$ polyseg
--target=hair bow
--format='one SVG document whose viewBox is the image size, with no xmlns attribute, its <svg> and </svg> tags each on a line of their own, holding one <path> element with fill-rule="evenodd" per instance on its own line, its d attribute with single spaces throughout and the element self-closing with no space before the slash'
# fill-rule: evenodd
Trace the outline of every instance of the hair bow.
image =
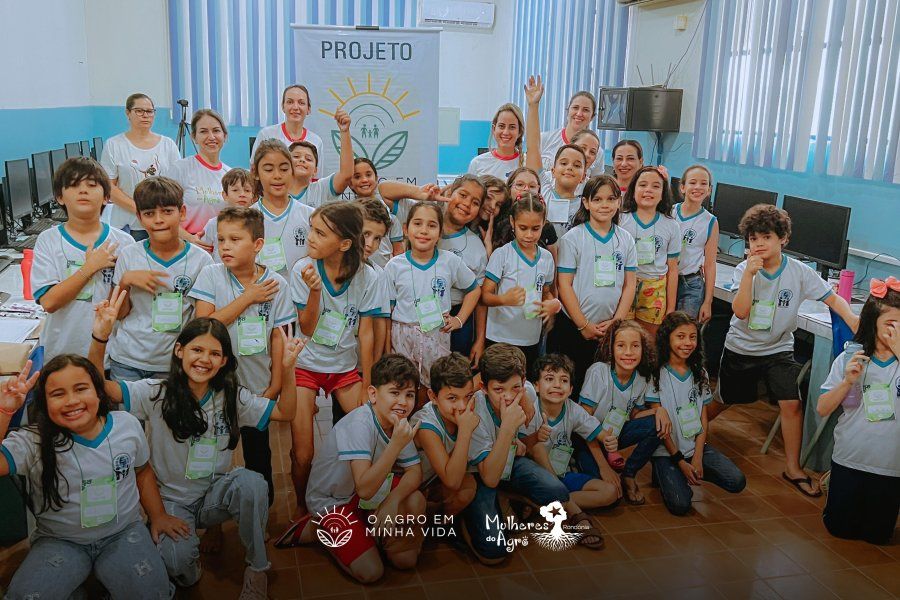
<svg viewBox="0 0 900 600">
<path fill-rule="evenodd" d="M 900 281 L 892 276 L 890 276 L 884 281 L 874 278 L 870 282 L 870 294 L 875 297 L 880 299 L 884 299 L 889 289 L 900 293 Z"/>
</svg>

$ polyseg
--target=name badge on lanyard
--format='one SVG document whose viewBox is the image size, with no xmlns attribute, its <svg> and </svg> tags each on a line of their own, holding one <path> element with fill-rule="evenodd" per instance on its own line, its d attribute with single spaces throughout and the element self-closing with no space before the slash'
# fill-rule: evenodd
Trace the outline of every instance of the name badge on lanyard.
<svg viewBox="0 0 900 600">
<path fill-rule="evenodd" d="M 603 421 L 602 428 L 610 430 L 614 437 L 619 437 L 622 429 L 627 419 L 627 414 L 625 410 L 614 407 L 611 407 Z"/>
<path fill-rule="evenodd" d="M 266 318 L 261 316 L 246 317 L 238 323 L 238 351 L 240 356 L 249 356 L 267 352 Z"/>
<path fill-rule="evenodd" d="M 358 507 L 365 510 L 376 510 L 389 494 L 391 490 L 394 477 L 394 473 L 390 472 L 386 477 L 376 493 L 368 500 L 360 498 Z"/>
<path fill-rule="evenodd" d="M 183 298 L 181 292 L 164 292 L 156 295 L 153 300 L 151 313 L 152 319 L 151 323 L 153 331 L 160 332 L 178 331 L 181 328 L 183 315 Z"/>
<path fill-rule="evenodd" d="M 754 300 L 752 305 L 748 323 L 748 327 L 753 330 L 768 330 L 772 328 L 774 322 L 775 308 L 775 301 L 770 301 Z"/>
<path fill-rule="evenodd" d="M 542 298 L 542 292 L 537 290 L 536 285 L 530 285 L 525 288 L 525 298 L 523 306 L 523 311 L 525 319 L 533 319 L 538 316 L 540 308 L 535 303 L 541 304 Z"/>
<path fill-rule="evenodd" d="M 614 256 L 596 256 L 594 263 L 594 287 L 606 287 L 615 285 L 616 279 L 616 266 Z"/>
<path fill-rule="evenodd" d="M 347 323 L 347 316 L 330 309 L 321 314 L 312 337 L 312 341 L 323 346 L 336 347 L 342 336 Z"/>
<path fill-rule="evenodd" d="M 282 271 L 286 269 L 287 265 L 286 257 L 284 247 L 280 236 L 278 237 L 269 237 L 265 238 L 264 245 L 260 253 L 260 261 L 263 265 L 276 271 Z"/>
<path fill-rule="evenodd" d="M 549 455 L 550 462 L 557 476 L 563 476 L 568 470 L 570 460 L 574 450 L 572 446 L 568 445 L 558 445 L 551 448 Z"/>
<path fill-rule="evenodd" d="M 91 277 L 79 292 L 76 297 L 76 301 L 91 301 L 93 298 L 93 288 L 94 286 L 93 277 Z M 82 261 L 68 261 L 66 271 L 67 278 L 75 274 L 84 264 Z"/>
<path fill-rule="evenodd" d="M 636 246 L 637 262 L 639 265 L 650 264 L 655 261 L 656 249 L 655 237 L 651 235 L 651 236 L 640 238 L 636 241 Z"/>
<path fill-rule="evenodd" d="M 216 438 L 201 438 L 193 439 L 190 443 L 185 473 L 185 478 L 193 480 L 210 477 L 214 473 L 217 457 L 217 442 Z"/>
<path fill-rule="evenodd" d="M 874 422 L 894 419 L 894 407 L 892 399 L 891 388 L 890 384 L 885 383 L 883 384 L 870 384 L 863 394 L 863 400 L 866 417 L 869 422 Z"/>
<path fill-rule="evenodd" d="M 81 527 L 86 528 L 95 527 L 109 522 L 117 517 L 117 489 L 115 475 L 104 477 L 82 480 L 80 497 L 81 519 Z"/>
<path fill-rule="evenodd" d="M 690 402 L 685 406 L 680 406 L 676 407 L 676 411 L 682 435 L 686 439 L 692 439 L 702 431 L 702 426 L 700 418 L 700 412 L 695 402 Z"/>
<path fill-rule="evenodd" d="M 517 445 L 514 441 L 509 448 L 506 462 L 501 476 L 501 480 L 506 481 L 510 479 L 514 462 L 516 455 L 517 449 Z"/>
<path fill-rule="evenodd" d="M 549 222 L 554 223 L 564 224 L 568 223 L 569 217 L 569 200 L 557 198 L 550 198 L 548 205 L 548 213 L 547 218 Z"/>
<path fill-rule="evenodd" d="M 431 294 L 418 299 L 415 308 L 421 331 L 425 333 L 444 325 L 444 321 L 439 302 L 434 294 Z"/>
</svg>

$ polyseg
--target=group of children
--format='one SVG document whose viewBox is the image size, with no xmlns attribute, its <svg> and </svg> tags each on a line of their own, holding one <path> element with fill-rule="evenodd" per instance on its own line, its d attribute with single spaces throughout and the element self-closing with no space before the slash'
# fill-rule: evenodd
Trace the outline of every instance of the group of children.
<svg viewBox="0 0 900 600">
<path fill-rule="evenodd" d="M 249 170 L 231 169 L 222 180 L 224 207 L 199 236 L 214 247 L 213 255 L 181 238 L 182 189 L 166 177 L 148 177 L 133 190 L 137 216 L 149 238 L 139 243 L 99 220 L 111 188 L 102 167 L 86 157 L 67 160 L 54 177 L 54 192 L 69 221 L 39 235 L 31 278 L 35 297 L 48 314 L 41 339 L 47 358 L 39 377 L 11 379 L 0 392 L 0 472 L 27 476 L 38 524 L 30 553 L 12 580 L 10 597 L 76 589 L 91 570 L 114 596 L 169 597 L 169 581 L 190 586 L 201 577 L 197 528 L 215 532 L 218 523 L 234 518 L 247 553 L 242 599 L 265 597 L 267 560 L 264 530 L 274 492 L 267 427 L 271 420 L 290 422 L 297 512 L 276 547 L 315 541 L 324 510 L 352 515 L 349 542 L 327 548 L 341 568 L 363 583 L 380 578 L 385 558 L 398 569 L 415 566 L 423 536 L 376 539 L 365 532 L 367 525 L 436 513 L 459 517 L 457 529 L 480 561 L 490 564 L 510 556 L 500 528 L 499 489 L 528 505 L 562 504 L 583 545 L 599 550 L 604 540 L 585 511 L 620 502 L 644 503 L 635 475 L 649 462 L 666 506 L 675 515 L 690 511 L 691 487 L 706 479 L 730 492 L 742 491 L 746 479 L 734 463 L 708 443 L 709 422 L 719 411 L 703 363 L 700 323 L 711 315 L 718 225 L 703 206 L 711 190 L 711 172 L 700 164 L 689 167 L 680 179 L 683 202 L 673 207 L 668 177 L 660 168 L 642 166 L 640 144 L 625 139 L 612 150 L 616 176 L 590 176 L 600 143 L 582 124 L 594 97 L 579 92 L 570 103 L 570 121 L 550 162 L 543 154 L 537 115 L 542 89 L 539 79 L 528 82 L 527 164 L 513 168 L 507 156 L 520 151 L 522 118 L 513 104 L 501 109 L 493 128 L 500 150 L 475 165 L 488 174 L 461 176 L 445 189 L 379 180 L 374 164 L 351 154 L 348 115 L 335 114 L 342 141 L 340 172 L 316 180 L 319 147 L 310 142 L 259 141 Z M 734 312 L 718 381 L 723 405 L 754 401 L 759 380 L 781 409 L 787 464 L 784 476 L 808 496 L 821 493 L 799 466 L 801 411 L 792 344 L 799 306 L 806 298 L 821 299 L 856 330 L 857 318 L 811 269 L 781 253 L 791 231 L 786 212 L 763 204 L 750 209 L 739 225 L 750 255 L 734 272 Z M 862 379 L 861 398 L 840 417 L 826 523 L 836 535 L 883 541 L 890 537 L 898 505 L 897 357 L 900 350 L 900 284 L 891 279 L 871 295 L 858 323 L 859 354 L 838 357 L 818 409 L 831 413 Z M 320 448 L 313 445 L 316 397 L 331 395 L 334 427 Z M 6 435 L 8 424 L 34 385 L 29 426 Z M 230 465 L 240 438 L 246 469 Z M 356 199 L 339 200 L 348 185 Z M 634 446 L 627 460 L 618 451 Z"/>
</svg>

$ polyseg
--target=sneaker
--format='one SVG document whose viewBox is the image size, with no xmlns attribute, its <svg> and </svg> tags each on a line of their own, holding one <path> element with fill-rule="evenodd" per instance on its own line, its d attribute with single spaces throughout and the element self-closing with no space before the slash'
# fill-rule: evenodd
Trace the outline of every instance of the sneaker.
<svg viewBox="0 0 900 600">
<path fill-rule="evenodd" d="M 254 571 L 248 566 L 245 570 L 242 590 L 238 600 L 267 600 L 267 575 L 265 571 Z"/>
</svg>

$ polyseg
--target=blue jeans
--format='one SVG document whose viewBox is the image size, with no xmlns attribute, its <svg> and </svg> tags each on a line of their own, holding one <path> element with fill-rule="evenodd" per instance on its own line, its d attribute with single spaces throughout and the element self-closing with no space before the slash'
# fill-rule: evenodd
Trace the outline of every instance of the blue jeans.
<svg viewBox="0 0 900 600">
<path fill-rule="evenodd" d="M 191 527 L 188 537 L 175 540 L 165 535 L 160 536 L 158 548 L 168 574 L 178 585 L 187 587 L 196 584 L 201 575 L 199 556 L 199 538 L 196 533 L 197 528 L 204 529 L 231 519 L 236 521 L 240 539 L 246 550 L 246 561 L 253 570 L 261 571 L 269 568 L 264 538 L 268 519 L 268 497 L 266 484 L 262 476 L 245 468 L 238 467 L 213 482 L 204 497 L 188 506 L 164 500 L 164 506 L 168 514 L 184 520 Z"/>
<path fill-rule="evenodd" d="M 174 592 L 170 585 L 163 562 L 153 543 L 146 525 L 137 521 L 116 534 L 89 544 L 79 544 L 55 538 L 41 537 L 34 541 L 29 552 L 13 577 L 5 598 L 11 600 L 21 600 L 33 598 L 69 598 L 83 583 L 92 572 L 114 599 L 155 600 L 171 598 Z"/>
<path fill-rule="evenodd" d="M 460 353 L 464 356 L 468 358 L 474 342 L 475 332 L 475 320 L 474 313 L 463 323 L 461 328 L 451 332 L 451 351 Z M 462 305 L 461 304 L 452 307 L 450 312 L 451 316 L 457 315 Z"/>
<path fill-rule="evenodd" d="M 653 453 L 660 443 L 656 430 L 655 418 L 652 414 L 641 418 L 626 421 L 622 428 L 618 440 L 618 449 L 624 449 L 634 445 L 635 449 L 626 460 L 622 475 L 625 477 L 634 478 L 638 472 L 648 463 Z M 585 442 L 576 436 L 574 442 L 576 464 L 581 472 L 591 475 L 595 478 L 600 478 L 599 468 Z"/>
<path fill-rule="evenodd" d="M 164 379 L 168 377 L 168 371 L 161 372 L 144 370 L 121 363 L 110 358 L 109 361 L 110 379 L 114 381 L 128 381 L 128 382 L 151 378 Z"/>
<path fill-rule="evenodd" d="M 477 488 L 475 497 L 463 513 L 463 524 L 467 529 L 476 553 L 480 556 L 489 559 L 505 558 L 511 552 L 499 536 L 501 532 L 499 524 L 501 520 L 497 498 L 497 489 L 486 486 L 476 474 Z M 529 458 L 525 457 L 515 457 L 509 481 L 501 481 L 498 487 L 523 495 L 539 505 L 546 505 L 554 501 L 567 502 L 569 498 L 569 492 L 561 480 Z M 517 537 L 516 532 L 503 531 L 504 538 Z"/>
<path fill-rule="evenodd" d="M 658 481 L 664 502 L 670 513 L 677 515 L 684 515 L 691 509 L 692 490 L 680 468 L 668 457 L 653 456 L 652 461 L 654 479 Z M 737 493 L 743 490 L 746 485 L 746 478 L 737 466 L 726 456 L 708 444 L 703 449 L 703 480 L 710 482 L 731 493 Z"/>
<path fill-rule="evenodd" d="M 703 303 L 705 295 L 705 282 L 703 277 L 698 273 L 685 276 L 679 275 L 677 295 L 676 310 L 683 311 L 687 313 L 694 318 L 698 318 L 700 308 Z"/>
</svg>

